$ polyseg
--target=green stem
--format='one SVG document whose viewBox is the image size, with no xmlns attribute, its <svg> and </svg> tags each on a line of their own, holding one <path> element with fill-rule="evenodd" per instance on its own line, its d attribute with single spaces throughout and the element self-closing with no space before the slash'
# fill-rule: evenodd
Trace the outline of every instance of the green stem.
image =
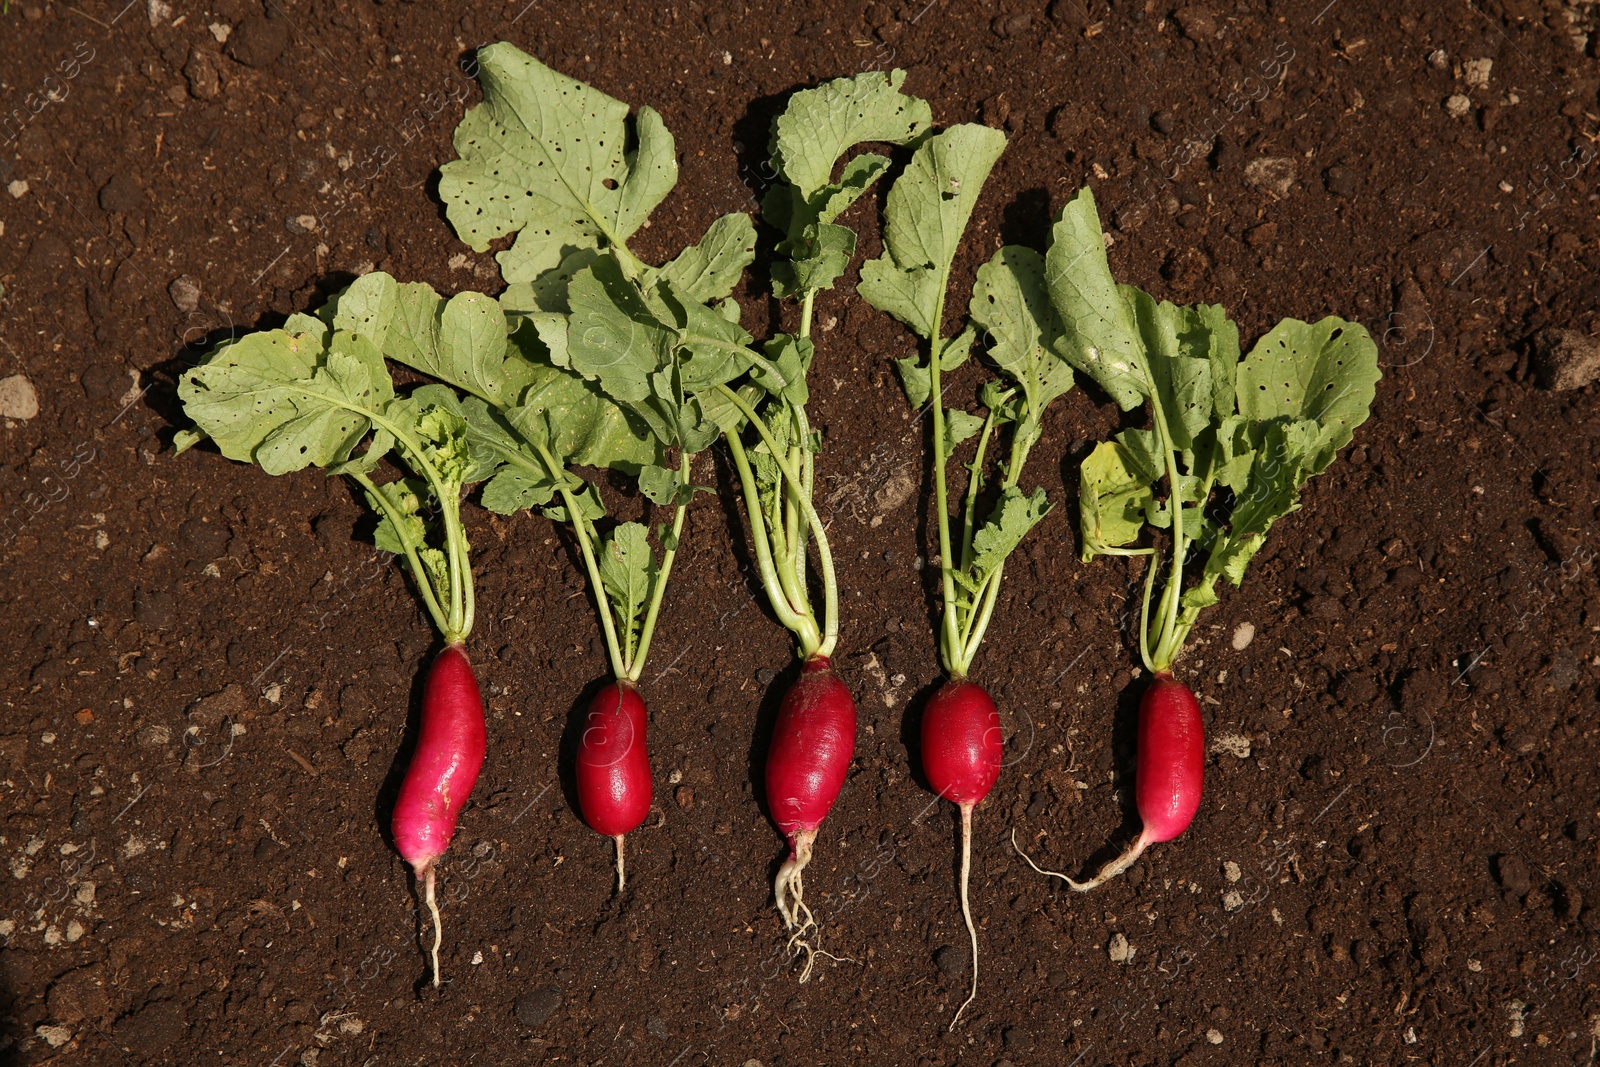
<svg viewBox="0 0 1600 1067">
<path fill-rule="evenodd" d="M 797 534 L 799 549 L 796 566 L 803 577 L 806 556 L 805 547 L 810 535 L 816 513 L 811 505 L 814 499 L 816 454 L 812 448 L 809 421 L 802 405 L 790 405 L 795 421 L 796 436 L 801 445 L 801 493 L 808 506 L 802 510 Z M 823 655 L 831 655 L 836 642 L 839 628 L 838 619 L 837 586 L 831 555 L 827 550 L 825 531 L 818 525 L 819 550 L 818 565 L 824 589 Z M 799 334 L 801 339 L 810 339 L 816 290 L 807 290 L 802 301 L 802 315 Z"/>
<path fill-rule="evenodd" d="M 972 463 L 969 468 L 970 475 L 965 504 L 961 537 L 961 549 L 958 568 L 965 573 L 971 564 L 972 546 L 976 523 L 976 508 L 981 486 L 983 465 L 987 446 L 995 421 L 995 413 L 991 409 L 985 418 Z"/>
<path fill-rule="evenodd" d="M 808 615 L 815 617 L 806 583 L 806 547 L 802 535 L 802 510 L 798 503 L 798 490 L 785 479 L 773 494 L 775 514 L 773 531 L 783 543 L 777 547 L 781 561 L 779 573 L 790 601 Z M 792 467 L 798 460 L 797 449 L 790 447 L 788 455 L 789 462 Z"/>
<path fill-rule="evenodd" d="M 946 475 L 945 434 L 941 382 L 941 367 L 943 351 L 947 343 L 942 337 L 942 326 L 948 277 L 941 278 L 940 293 L 932 319 L 933 335 L 930 339 L 930 389 L 932 449 L 934 462 L 935 503 L 939 541 L 942 601 L 940 646 L 942 659 L 947 670 L 955 678 L 964 677 L 964 672 L 956 662 L 960 647 L 955 608 L 957 597 L 953 574 L 956 563 L 952 558 Z"/>
<path fill-rule="evenodd" d="M 453 632 L 435 594 L 432 578 L 421 562 L 415 546 L 407 534 L 403 516 L 394 508 L 372 480 L 365 473 L 352 469 L 345 472 L 366 490 L 369 496 L 384 513 L 404 547 L 406 558 L 425 605 L 435 626 L 448 644 L 463 639 L 465 635 Z"/>
<path fill-rule="evenodd" d="M 1017 432 L 1013 438 L 1005 475 L 1002 484 L 1002 490 L 1014 488 L 1019 484 L 1020 476 L 1030 451 L 1041 435 L 1039 423 L 1030 408 L 1028 415 L 1023 422 L 1019 423 Z"/>
<path fill-rule="evenodd" d="M 1003 560 L 991 573 L 980 593 L 981 604 L 968 623 L 961 650 L 961 670 L 963 674 L 970 670 L 971 664 L 984 637 L 997 602 L 1004 566 Z"/>
<path fill-rule="evenodd" d="M 751 526 L 751 537 L 763 583 L 770 604 L 779 621 L 798 637 L 804 658 L 817 650 L 822 640 L 814 619 L 793 608 L 776 569 L 757 485 L 745 450 L 736 430 L 724 434 L 740 478 Z"/>
<path fill-rule="evenodd" d="M 535 445 L 541 457 L 548 466 L 549 472 L 557 481 L 557 490 L 561 497 L 579 545 L 599 613 L 613 675 L 619 680 L 627 677 L 625 662 L 619 644 L 610 604 L 599 571 L 593 548 L 590 524 L 581 511 L 569 485 L 566 470 L 543 445 Z"/>
<path fill-rule="evenodd" d="M 685 520 L 687 503 L 681 503 L 676 506 L 672 527 L 670 544 L 663 547 L 663 554 L 650 601 L 639 635 L 637 649 L 628 671 L 627 681 L 637 682 L 640 678 L 649 649 Z M 681 456 L 680 473 L 680 487 L 687 488 L 690 483 L 690 456 L 686 453 Z"/>
<path fill-rule="evenodd" d="M 1154 423 L 1162 447 L 1169 486 L 1169 506 L 1173 546 L 1173 556 L 1167 585 L 1160 602 L 1154 653 L 1149 665 L 1155 673 L 1167 670 L 1178 651 L 1171 643 L 1177 635 L 1177 618 L 1179 601 L 1181 597 L 1183 560 L 1187 545 L 1183 531 L 1183 503 L 1175 450 L 1159 397 L 1159 391 L 1152 384 L 1150 394 Z"/>
<path fill-rule="evenodd" d="M 792 404 L 787 406 L 791 414 L 794 437 L 800 444 L 791 446 L 791 463 L 798 466 L 800 473 L 800 486 L 797 492 L 785 494 L 791 521 L 789 532 L 791 555 L 790 561 L 798 587 L 809 611 L 811 607 L 806 579 L 807 545 L 811 529 L 804 510 L 797 505 L 796 496 L 802 495 L 808 501 L 813 500 L 814 484 L 814 455 L 810 446 L 810 429 L 803 407 Z"/>
<path fill-rule="evenodd" d="M 973 596 L 974 609 L 962 628 L 959 650 L 960 669 L 963 674 L 969 670 L 984 637 L 996 606 L 1003 578 L 1004 560 L 990 572 Z M 1010 452 L 1001 486 L 1002 493 L 1016 488 L 1030 449 L 1039 439 L 1039 425 L 1031 407 L 1017 426 L 1011 442 Z M 982 444 L 974 464 L 974 480 L 982 457 Z M 964 539 L 970 542 L 971 534 L 964 531 Z M 966 569 L 968 561 L 964 554 L 962 568 Z M 989 428 L 986 420 L 985 434 Z"/>
<path fill-rule="evenodd" d="M 441 517 L 446 529 L 446 545 L 449 562 L 450 584 L 450 617 L 452 631 L 463 635 L 471 630 L 467 621 L 466 600 L 467 596 L 466 587 L 470 567 L 465 558 L 465 537 L 460 518 L 460 503 L 458 494 L 452 493 L 440 498 Z"/>
<path fill-rule="evenodd" d="M 1152 547 L 1149 552 L 1151 558 L 1148 564 L 1142 599 L 1139 631 L 1141 660 L 1146 669 L 1154 673 L 1150 652 L 1148 637 L 1148 624 L 1149 610 L 1155 575 L 1160 565 L 1159 556 Z"/>
<path fill-rule="evenodd" d="M 797 492 L 796 499 L 816 536 L 820 573 L 824 589 L 824 624 L 821 644 L 814 650 L 817 655 L 830 656 L 837 640 L 838 624 L 838 595 L 831 550 L 825 530 L 808 496 L 802 492 Z M 793 487 L 801 488 L 804 484 L 802 478 L 787 462 L 766 424 L 744 398 L 725 384 L 717 388 L 734 404 L 756 429 L 773 456 L 784 476 Z"/>
<path fill-rule="evenodd" d="M 798 525 L 794 518 L 798 511 L 792 504 L 793 491 L 787 479 L 780 479 L 768 502 L 764 532 L 768 540 L 779 587 L 786 602 L 801 616 L 811 620 L 814 628 L 814 615 L 805 586 L 804 567 L 804 549 L 798 541 Z M 782 470 L 783 458 L 777 457 L 777 464 Z M 800 560 L 798 577 L 795 563 Z"/>
</svg>

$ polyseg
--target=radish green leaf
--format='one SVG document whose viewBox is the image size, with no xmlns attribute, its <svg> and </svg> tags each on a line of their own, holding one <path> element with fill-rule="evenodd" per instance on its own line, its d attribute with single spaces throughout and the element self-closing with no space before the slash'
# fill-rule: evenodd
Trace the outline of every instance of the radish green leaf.
<svg viewBox="0 0 1600 1067">
<path fill-rule="evenodd" d="M 486 251 L 491 240 L 516 232 L 516 243 L 496 256 L 507 283 L 530 282 L 561 266 L 563 258 L 580 248 L 621 248 L 677 182 L 674 141 L 654 109 L 640 108 L 630 136 L 627 105 L 551 69 L 507 42 L 498 42 L 476 54 L 484 101 L 468 111 L 454 133 L 457 158 L 441 167 L 440 195 L 453 228 L 476 252 Z"/>
</svg>

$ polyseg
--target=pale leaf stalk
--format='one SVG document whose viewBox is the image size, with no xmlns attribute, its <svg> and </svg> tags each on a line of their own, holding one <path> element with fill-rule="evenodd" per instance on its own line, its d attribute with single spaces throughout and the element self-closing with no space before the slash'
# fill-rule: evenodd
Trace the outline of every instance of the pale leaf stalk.
<svg viewBox="0 0 1600 1067">
<path fill-rule="evenodd" d="M 627 681 L 637 682 L 641 676 L 648 653 L 684 523 L 688 503 L 678 503 L 675 509 L 670 544 L 663 546 L 663 555 L 644 620 L 640 629 L 637 646 L 632 662 L 628 666 Z M 681 456 L 680 474 L 680 487 L 687 487 L 690 482 L 690 457 L 686 454 Z M 621 877 L 621 841 L 619 837 L 619 885 Z"/>
<path fill-rule="evenodd" d="M 804 588 L 805 545 L 811 534 L 815 511 L 809 506 L 813 500 L 815 480 L 815 455 L 810 446 L 811 431 L 804 407 L 800 405 L 790 405 L 795 418 L 797 440 L 801 442 L 801 493 L 808 506 L 800 512 L 798 528 L 799 547 L 797 567 Z M 838 628 L 837 584 L 824 530 L 816 530 L 819 541 L 819 563 L 824 591 L 823 632 L 824 655 L 830 655 L 837 641 Z M 803 302 L 800 338 L 809 339 L 815 290 L 808 290 Z"/>
<path fill-rule="evenodd" d="M 734 431 L 725 435 L 740 478 L 752 527 L 752 542 L 763 584 L 774 613 L 785 627 L 795 633 L 802 646 L 802 655 L 822 642 L 814 621 L 794 609 L 778 577 L 770 539 L 754 476 L 744 446 Z"/>
<path fill-rule="evenodd" d="M 959 567 L 963 572 L 970 567 L 976 522 L 976 511 L 979 494 L 981 490 L 983 464 L 990 436 L 996 420 L 995 411 L 989 410 L 978 438 L 978 442 L 970 471 L 961 538 L 962 549 L 960 554 Z"/>
<path fill-rule="evenodd" d="M 941 582 L 943 601 L 941 616 L 941 657 L 948 672 L 956 679 L 964 678 L 964 667 L 959 663 L 960 637 L 955 616 L 956 594 L 948 509 L 948 492 L 946 484 L 946 461 L 943 399 L 940 380 L 943 351 L 947 344 L 941 334 L 948 277 L 947 271 L 940 281 L 939 294 L 933 318 L 933 336 L 930 342 L 930 380 L 932 449 L 934 462 L 934 484 L 940 556 Z"/>
<path fill-rule="evenodd" d="M 963 627 L 960 648 L 963 673 L 970 670 L 984 636 L 989 630 L 989 618 L 994 616 L 995 604 L 1000 598 L 1000 580 L 1005 572 L 1005 560 L 1001 560 L 978 591 L 973 593 L 973 610 Z M 1011 455 L 1005 467 L 1005 476 L 1000 483 L 1000 491 L 1014 490 L 1022 475 L 1022 468 L 1027 462 L 1027 454 L 1038 441 L 1038 420 L 1030 405 L 1028 417 L 1020 422 L 1011 440 Z M 978 444 L 978 457 L 973 460 L 973 483 L 978 479 L 978 470 L 982 460 L 982 443 Z M 994 412 L 983 424 L 986 437 Z M 969 548 L 972 534 L 965 533 Z M 963 569 L 969 561 L 963 558 Z"/>
<path fill-rule="evenodd" d="M 440 501 L 445 525 L 451 576 L 451 610 L 452 630 L 461 638 L 470 633 L 474 622 L 475 604 L 472 574 L 467 555 L 465 532 L 460 519 L 459 491 L 442 495 Z"/>
<path fill-rule="evenodd" d="M 1178 637 L 1178 610 L 1181 594 L 1183 563 L 1186 546 L 1183 530 L 1183 503 L 1175 450 L 1157 390 L 1152 381 L 1150 391 L 1153 419 L 1162 447 L 1169 486 L 1169 505 L 1173 551 L 1170 574 L 1159 605 L 1153 653 L 1144 663 L 1154 673 L 1167 671 L 1179 648 L 1173 641 Z"/>
<path fill-rule="evenodd" d="M 594 553 L 589 522 L 580 510 L 576 498 L 563 478 L 558 484 L 558 489 L 579 544 L 599 613 L 613 675 L 617 679 L 625 679 L 627 675 L 610 604 Z M 536 446 L 551 473 L 559 477 L 566 473 L 564 467 L 556 461 L 547 448 L 541 444 Z"/>
<path fill-rule="evenodd" d="M 421 562 L 415 546 L 405 530 L 402 516 L 378 490 L 377 486 L 366 474 L 352 469 L 346 473 L 367 491 L 370 497 L 384 513 L 404 546 L 407 561 L 430 616 L 436 627 L 448 644 L 461 639 L 461 635 L 452 633 L 445 614 L 436 597 L 431 576 Z"/>
<path fill-rule="evenodd" d="M 831 551 L 825 531 L 808 496 L 799 490 L 804 484 L 801 476 L 789 462 L 767 426 L 750 404 L 734 390 L 721 384 L 718 389 L 756 429 L 789 485 L 796 488 L 795 498 L 816 536 L 820 570 L 824 588 L 824 627 L 818 645 L 807 650 L 802 639 L 803 657 L 812 655 L 831 656 L 837 638 L 837 592 Z M 725 434 L 738 464 L 743 447 L 735 443 L 736 433 Z M 746 488 L 747 512 L 760 513 L 759 503 L 750 509 L 753 478 Z M 814 613 L 808 606 L 805 610 L 812 632 L 817 629 Z M 773 584 L 768 584 L 769 596 L 774 590 Z"/>
</svg>

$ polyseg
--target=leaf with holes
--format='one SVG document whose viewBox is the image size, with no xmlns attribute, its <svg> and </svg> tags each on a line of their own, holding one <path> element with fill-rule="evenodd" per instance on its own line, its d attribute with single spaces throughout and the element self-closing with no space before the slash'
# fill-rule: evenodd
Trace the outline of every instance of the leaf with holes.
<svg viewBox="0 0 1600 1067">
<path fill-rule="evenodd" d="M 1367 419 L 1380 375 L 1373 341 L 1363 326 L 1330 316 L 1314 324 L 1286 318 L 1258 342 L 1238 368 L 1237 392 L 1239 413 L 1250 420 L 1311 419 L 1322 429 L 1310 473 L 1319 473 L 1331 463 L 1337 451 L 1351 441 L 1355 430 Z"/>
<path fill-rule="evenodd" d="M 612 247 L 620 249 L 677 182 L 675 143 L 654 109 L 641 107 L 630 132 L 627 105 L 549 68 L 507 42 L 497 42 L 476 53 L 484 101 L 469 110 L 453 134 L 458 158 L 442 165 L 439 192 L 457 235 L 477 252 L 486 251 L 491 241 L 516 232 L 516 243 L 496 256 L 506 283 L 528 283 L 557 268 L 576 250 Z"/>
</svg>

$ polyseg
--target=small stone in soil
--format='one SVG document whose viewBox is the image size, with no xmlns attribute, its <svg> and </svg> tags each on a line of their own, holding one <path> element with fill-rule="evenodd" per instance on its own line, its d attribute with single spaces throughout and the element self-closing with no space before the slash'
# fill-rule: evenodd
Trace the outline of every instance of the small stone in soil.
<svg viewBox="0 0 1600 1067">
<path fill-rule="evenodd" d="M 192 312 L 197 310 L 201 291 L 199 283 L 187 275 L 176 277 L 171 283 L 168 288 L 169 295 L 177 309 L 184 312 Z"/>
<path fill-rule="evenodd" d="M 1286 157 L 1263 157 L 1251 161 L 1244 169 L 1244 180 L 1247 185 L 1259 191 L 1268 193 L 1280 199 L 1286 197 L 1292 189 L 1297 177 L 1297 165 L 1293 159 Z"/>
<path fill-rule="evenodd" d="M 1214 754 L 1219 752 L 1228 754 L 1238 759 L 1246 759 L 1251 755 L 1252 746 L 1249 738 L 1243 734 L 1236 731 L 1231 731 L 1217 735 L 1208 747 L 1208 751 Z"/>
<path fill-rule="evenodd" d="M 0 380 L 0 417 L 9 419 L 26 420 L 35 417 L 39 410 L 37 393 L 31 381 L 25 375 L 17 374 Z"/>
<path fill-rule="evenodd" d="M 1600 378 L 1600 339 L 1587 336 L 1578 330 L 1549 330 L 1538 337 L 1533 347 L 1531 366 L 1537 384 L 1542 388 L 1554 391 L 1568 391 L 1582 388 Z"/>
</svg>

